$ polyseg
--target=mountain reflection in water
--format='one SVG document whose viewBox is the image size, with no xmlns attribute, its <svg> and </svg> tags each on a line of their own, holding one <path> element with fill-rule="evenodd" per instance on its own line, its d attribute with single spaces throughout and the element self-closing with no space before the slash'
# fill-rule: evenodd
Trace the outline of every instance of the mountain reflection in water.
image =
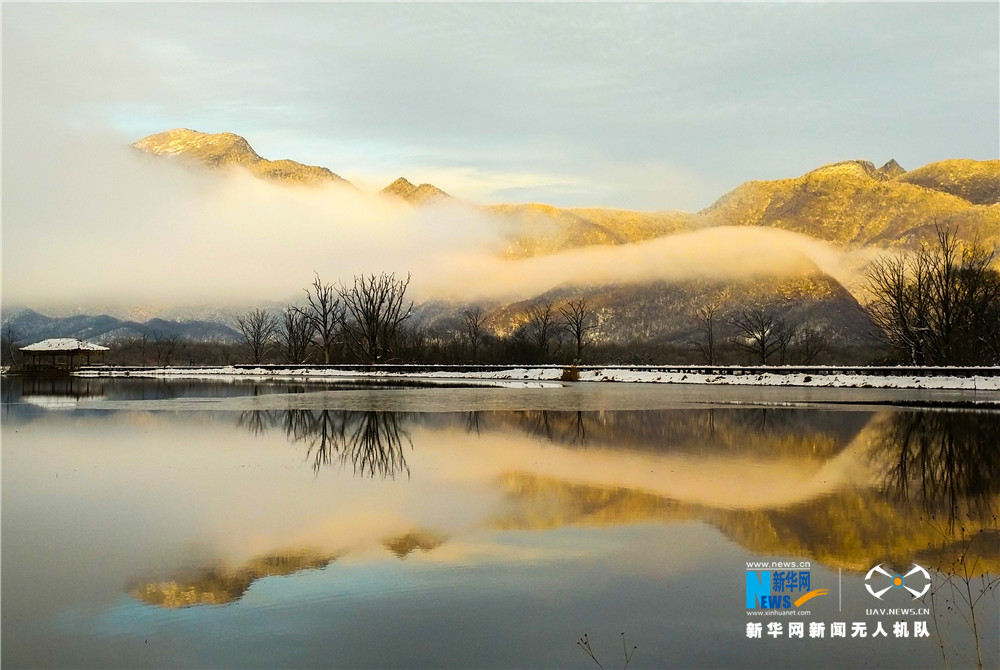
<svg viewBox="0 0 1000 670">
<path fill-rule="evenodd" d="M 201 605 L 221 605 L 236 601 L 244 595 L 254 581 L 271 576 L 283 576 L 304 571 L 324 568 L 335 560 L 338 556 L 330 556 L 304 551 L 292 551 L 259 556 L 236 568 L 210 567 L 191 569 L 179 573 L 169 580 L 140 583 L 130 588 L 130 593 L 144 603 L 170 608 L 180 608 Z"/>
<path fill-rule="evenodd" d="M 369 541 L 317 551 L 271 552 L 230 568 L 215 565 L 135 585 L 129 592 L 146 603 L 169 607 L 228 603 L 240 598 L 255 579 L 325 567 L 337 557 L 380 546 L 402 560 L 416 551 L 431 555 L 447 541 L 462 544 L 461 534 L 483 530 L 519 531 L 656 522 L 698 521 L 709 524 L 746 549 L 760 554 L 800 557 L 858 573 L 870 569 L 873 557 L 898 565 L 918 560 L 947 571 L 958 555 L 981 560 L 984 569 L 998 569 L 996 515 L 1000 485 L 1000 454 L 989 436 L 1000 434 L 1000 414 L 963 411 L 836 412 L 793 409 L 709 409 L 676 411 L 404 413 L 331 410 L 248 411 L 240 414 L 237 426 L 257 436 L 280 430 L 291 444 L 301 446 L 314 471 L 345 468 L 361 480 L 390 480 L 410 470 L 407 453 L 425 454 L 434 490 L 482 482 L 500 496 L 492 507 L 459 506 L 460 528 L 429 528 L 414 520 L 408 530 L 366 523 L 357 531 Z M 398 522 L 408 519 L 403 503 L 382 498 L 357 504 L 378 505 Z M 351 517 L 330 522 L 358 526 Z M 769 489 L 785 489 L 789 494 L 774 496 Z"/>
<path fill-rule="evenodd" d="M 306 410 L 243 412 L 238 425 L 255 434 L 281 428 L 291 443 L 304 444 L 313 469 L 350 462 L 357 476 L 387 478 L 408 470 L 404 447 L 415 447 L 409 431 L 416 427 L 438 432 L 459 431 L 478 440 L 488 435 L 522 434 L 533 439 L 535 450 L 512 466 L 498 458 L 494 480 L 508 505 L 483 524 L 504 529 L 551 528 L 575 524 L 598 525 L 654 520 L 698 519 L 710 523 L 753 551 L 809 556 L 846 569 L 863 570 L 873 554 L 906 561 L 917 552 L 937 551 L 955 540 L 955 520 L 961 520 L 966 533 L 985 532 L 994 525 L 1000 479 L 1000 454 L 988 436 L 1000 434 L 1000 415 L 994 412 L 946 411 L 851 412 L 792 409 L 724 409 L 584 412 L 512 411 L 425 414 Z M 736 477 L 750 465 L 777 476 L 756 483 L 765 488 L 784 488 L 797 493 L 789 499 L 746 499 L 737 504 L 725 503 L 725 468 L 689 469 L 676 486 L 665 483 L 670 477 L 629 479 L 629 464 L 645 454 L 666 468 L 703 462 L 731 465 Z M 813 490 L 787 477 L 807 478 L 819 487 Z M 925 523 L 929 516 L 949 521 L 942 528 Z M 584 472 L 591 461 L 606 478 Z M 472 458 L 487 459 L 489 454 L 476 453 Z M 545 449 L 546 442 L 561 447 Z"/>
</svg>

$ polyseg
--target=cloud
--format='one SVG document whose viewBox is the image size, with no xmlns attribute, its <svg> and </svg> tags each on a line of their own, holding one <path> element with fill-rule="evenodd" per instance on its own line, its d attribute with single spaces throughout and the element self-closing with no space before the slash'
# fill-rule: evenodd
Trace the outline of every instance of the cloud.
<svg viewBox="0 0 1000 670">
<path fill-rule="evenodd" d="M 753 265 L 699 246 L 724 242 L 697 238 L 506 265 L 490 254 L 502 243 L 503 225 L 477 209 L 455 206 L 419 211 L 348 192 L 283 190 L 236 175 L 206 176 L 132 155 L 125 145 L 143 135 L 176 126 L 242 133 L 263 156 L 323 165 L 376 189 L 401 174 L 476 202 L 539 201 L 562 205 L 697 209 L 745 179 L 791 176 L 840 158 L 899 159 L 906 167 L 957 155 L 985 158 L 997 144 L 998 78 L 995 5 L 920 5 L 696 6 L 682 5 L 348 5 L 244 6 L 13 4 L 4 11 L 3 300 L 80 308 L 98 302 L 187 303 L 292 299 L 316 270 L 331 280 L 358 272 L 413 271 L 415 290 L 426 294 L 520 294 L 580 278 L 581 271 L 607 278 L 618 263 L 657 277 L 667 268 L 716 267 L 722 257 L 741 268 Z M 745 243 L 774 256 L 795 240 L 759 239 Z"/>
<path fill-rule="evenodd" d="M 532 297 L 559 286 L 594 286 L 705 278 L 725 281 L 757 276 L 796 276 L 823 271 L 846 281 L 854 272 L 853 256 L 808 236 L 776 229 L 748 227 L 715 227 L 655 239 L 645 242 L 615 246 L 588 246 L 521 260 L 509 260 L 480 254 L 448 257 L 449 265 L 439 267 L 439 272 L 426 281 L 424 289 L 429 295 L 452 297 L 456 299 L 499 299 L 514 300 Z"/>
<path fill-rule="evenodd" d="M 950 157 L 993 158 L 999 140 L 997 5 L 932 3 L 767 5 L 606 5 L 314 4 L 282 6 L 151 4 L 107 4 L 6 6 L 3 28 L 5 134 L 23 132 L 18 120 L 47 110 L 78 127 L 108 125 L 128 141 L 172 126 L 235 132 L 250 138 L 262 155 L 324 165 L 349 178 L 372 175 L 382 179 L 429 169 L 460 171 L 471 167 L 498 185 L 489 194 L 471 190 L 467 196 L 498 201 L 507 175 L 545 175 L 524 197 L 564 205 L 698 209 L 745 179 L 787 177 L 839 159 L 898 160 L 907 167 Z M 635 180 L 642 167 L 659 163 L 671 166 L 662 179 Z M 438 184 L 462 196 L 464 184 Z"/>
<path fill-rule="evenodd" d="M 524 260 L 506 260 L 502 253 L 512 224 L 475 206 L 453 201 L 418 209 L 406 203 L 337 186 L 317 188 L 283 186 L 260 180 L 241 170 L 210 171 L 140 154 L 110 137 L 99 138 L 67 131 L 46 151 L 47 144 L 24 155 L 18 142 L 10 150 L 24 160 L 6 185 L 19 195 L 5 210 L 3 286 L 6 302 L 43 306 L 132 305 L 243 305 L 297 300 L 316 271 L 327 281 L 348 280 L 356 274 L 385 272 L 412 273 L 414 297 L 465 300 L 531 297 L 559 285 L 684 279 L 694 277 L 734 278 L 760 274 L 801 274 L 816 269 L 843 274 L 842 253 L 824 244 L 790 232 L 751 228 L 713 228 L 630 245 L 581 248 Z"/>
<path fill-rule="evenodd" d="M 67 131 L 48 152 L 42 146 L 24 157 L 26 163 L 38 169 L 18 169 L 4 188 L 14 188 L 19 196 L 4 211 L 4 300 L 39 305 L 56 302 L 83 306 L 94 302 L 220 304 L 283 300 L 299 296 L 316 270 L 328 281 L 374 272 L 429 274 L 450 254 L 499 249 L 500 235 L 487 216 L 470 207 L 448 204 L 421 210 L 400 202 L 339 187 L 314 188 L 277 186 L 240 171 L 210 172 L 143 155 L 108 138 L 97 139 Z M 46 179 L 32 179 L 40 171 Z M 24 146 L 12 146 L 16 155 Z"/>
</svg>

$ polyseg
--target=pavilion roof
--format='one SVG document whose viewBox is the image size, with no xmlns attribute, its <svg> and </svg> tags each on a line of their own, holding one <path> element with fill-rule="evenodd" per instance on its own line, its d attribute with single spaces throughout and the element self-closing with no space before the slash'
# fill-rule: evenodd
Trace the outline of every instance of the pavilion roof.
<svg viewBox="0 0 1000 670">
<path fill-rule="evenodd" d="M 90 343 L 74 338 L 56 338 L 45 340 L 20 348 L 21 352 L 41 352 L 64 353 L 85 352 L 108 351 L 108 347 Z"/>
</svg>

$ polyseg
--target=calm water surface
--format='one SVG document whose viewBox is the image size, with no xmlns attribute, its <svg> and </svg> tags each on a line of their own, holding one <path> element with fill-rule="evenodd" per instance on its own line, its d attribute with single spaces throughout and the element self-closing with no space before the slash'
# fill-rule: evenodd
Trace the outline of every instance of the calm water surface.
<svg viewBox="0 0 1000 670">
<path fill-rule="evenodd" d="M 1000 569 L 996 516 L 1000 486 L 1000 412 L 861 405 L 870 395 L 592 384 L 550 389 L 353 389 L 344 387 L 115 380 L 4 380 L 2 415 L 2 657 L 3 667 L 596 667 L 575 643 L 585 632 L 606 669 L 624 665 L 621 634 L 638 649 L 630 667 L 944 667 L 941 644 L 952 668 L 974 666 L 977 652 L 970 626 L 955 608 L 946 579 L 960 573 L 959 554 L 994 576 Z M 793 616 L 749 616 L 746 604 L 747 561 L 808 561 L 812 589 L 828 589 Z M 876 600 L 866 590 L 865 574 L 878 563 L 901 573 L 916 563 L 931 569 L 931 589 L 918 601 L 899 588 Z M 984 667 L 1000 667 L 997 592 L 992 592 L 975 608 Z M 848 625 L 848 638 L 788 638 L 787 629 L 794 622 Z M 932 608 L 930 615 L 878 615 L 871 608 Z M 866 622 L 868 637 L 850 638 L 852 622 Z M 763 639 L 747 638 L 747 625 L 762 622 Z M 895 637 L 892 624 L 905 619 L 910 637 Z M 931 637 L 913 638 L 916 621 L 927 623 Z M 770 621 L 784 624 L 781 638 L 766 634 Z M 889 637 L 870 637 L 879 621 Z"/>
</svg>

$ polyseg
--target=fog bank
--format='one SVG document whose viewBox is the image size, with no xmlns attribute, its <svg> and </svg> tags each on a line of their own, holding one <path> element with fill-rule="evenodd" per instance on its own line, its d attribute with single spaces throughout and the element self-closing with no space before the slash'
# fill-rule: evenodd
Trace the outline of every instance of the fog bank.
<svg viewBox="0 0 1000 670">
<path fill-rule="evenodd" d="M 579 248 L 536 258 L 509 260 L 502 256 L 511 235 L 524 233 L 508 221 L 457 200 L 420 208 L 399 201 L 338 186 L 302 187 L 272 184 L 239 170 L 212 171 L 142 154 L 115 137 L 69 132 L 30 147 L 15 137 L 7 155 L 14 157 L 4 175 L 3 304 L 22 304 L 37 308 L 76 309 L 146 306 L 166 309 L 182 305 L 236 306 L 298 300 L 316 272 L 326 281 L 350 280 L 354 274 L 387 272 L 412 273 L 411 291 L 416 299 L 524 299 L 564 284 L 599 284 L 694 278 L 736 279 L 743 276 L 803 274 L 819 268 L 844 280 L 850 273 L 850 260 L 828 244 L 782 230 L 722 227 L 685 233 L 636 244 Z"/>
</svg>

